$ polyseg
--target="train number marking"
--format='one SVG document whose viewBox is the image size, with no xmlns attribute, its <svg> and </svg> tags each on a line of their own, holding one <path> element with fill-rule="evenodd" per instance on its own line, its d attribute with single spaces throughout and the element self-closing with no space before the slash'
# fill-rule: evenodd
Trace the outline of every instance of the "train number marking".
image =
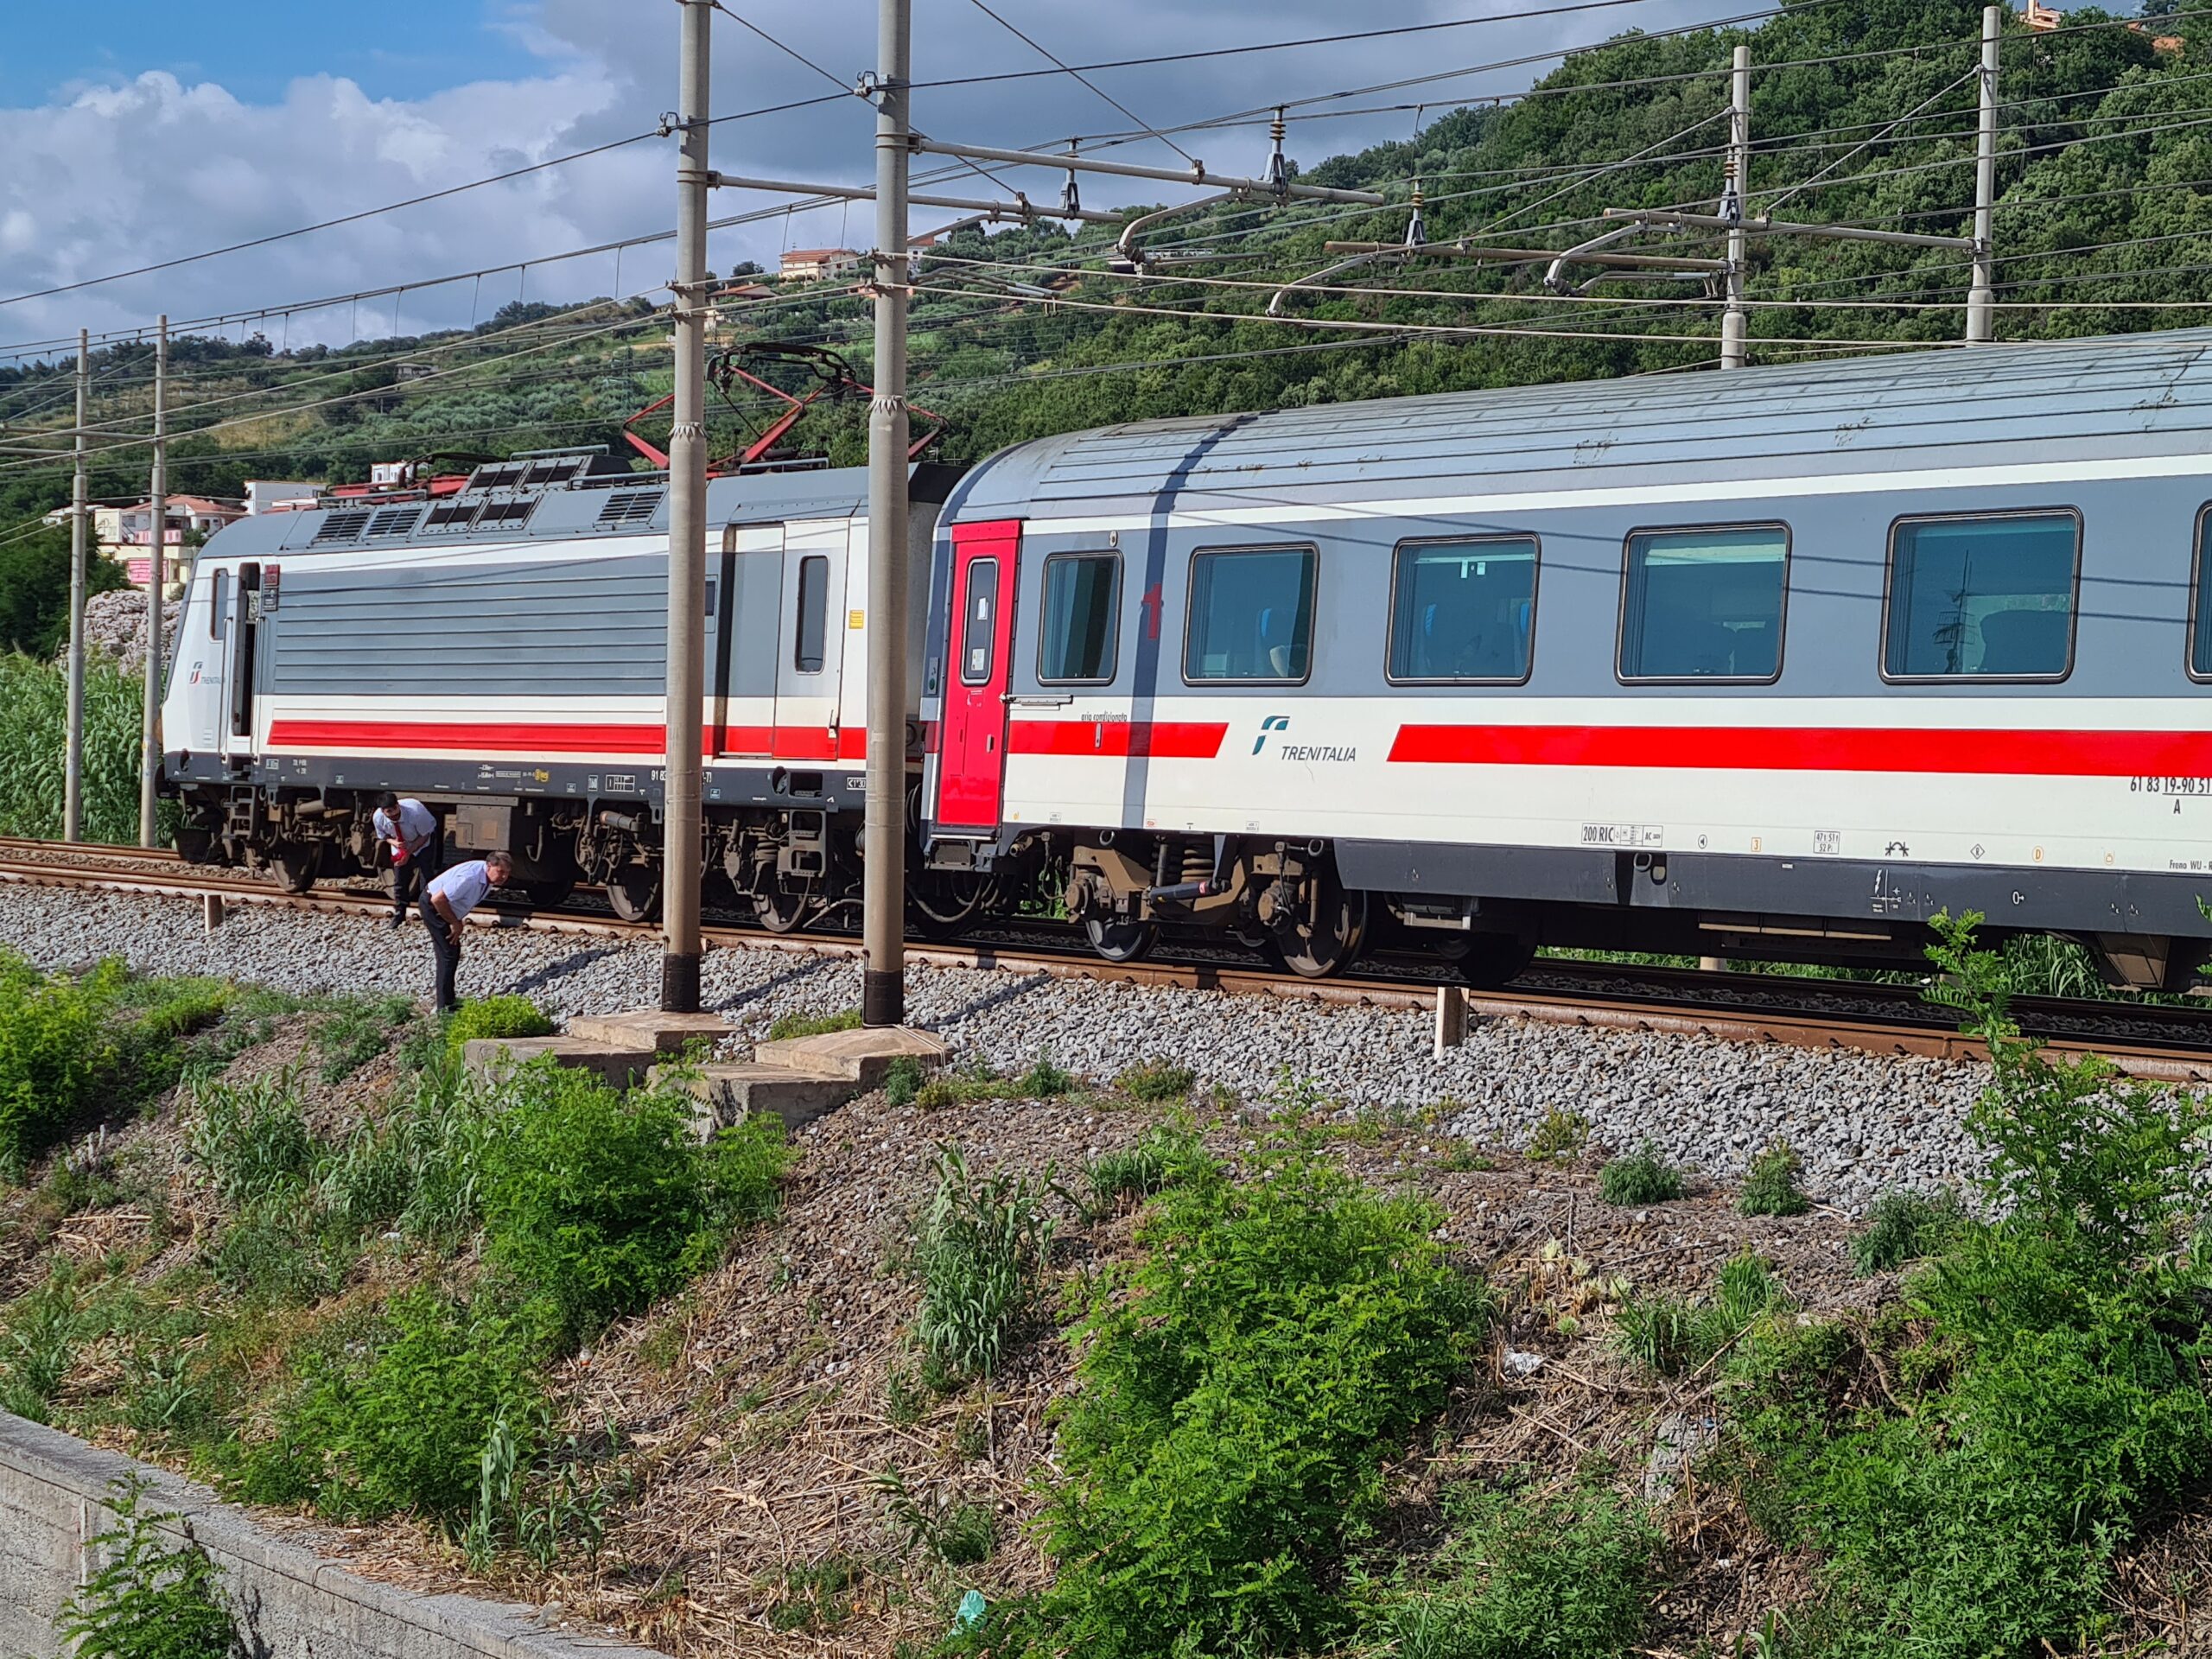
<svg viewBox="0 0 2212 1659">
<path fill-rule="evenodd" d="M 1581 827 L 1581 842 L 1586 845 L 1631 848 L 1657 848 L 1664 845 L 1665 835 L 1663 826 L 1608 823 L 1584 823 Z"/>
</svg>

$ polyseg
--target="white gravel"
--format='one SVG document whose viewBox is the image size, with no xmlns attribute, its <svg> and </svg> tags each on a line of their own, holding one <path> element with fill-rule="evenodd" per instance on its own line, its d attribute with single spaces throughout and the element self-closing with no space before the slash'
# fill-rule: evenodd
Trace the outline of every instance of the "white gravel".
<svg viewBox="0 0 2212 1659">
<path fill-rule="evenodd" d="M 953 1043 L 957 1057 L 1018 1071 L 1044 1052 L 1079 1077 L 1103 1081 L 1144 1058 L 1166 1058 L 1247 1100 L 1265 1101 L 1287 1071 L 1347 1109 L 1416 1109 L 1444 1103 L 1452 1131 L 1484 1146 L 1517 1147 L 1552 1108 L 1584 1114 L 1601 1144 L 1625 1150 L 1648 1136 L 1677 1162 L 1729 1180 L 1770 1141 L 1786 1138 L 1805 1159 L 1808 1191 L 1852 1211 L 1889 1186 L 1929 1187 L 1972 1179 L 1979 1162 L 1960 1125 L 1987 1077 L 1981 1065 L 1506 1020 L 1479 1025 L 1446 1059 L 1434 1058 L 1427 1014 L 919 966 L 910 970 L 909 1015 Z M 76 968 L 117 955 L 141 973 L 222 976 L 296 994 L 425 992 L 431 966 L 418 923 L 394 934 L 383 919 L 236 906 L 218 931 L 205 931 L 197 901 L 30 887 L 0 887 L 0 938 L 44 967 Z M 464 997 L 521 991 L 560 1018 L 656 1004 L 660 963 L 656 946 L 513 928 L 471 930 L 461 978 Z M 784 1012 L 830 1013 L 859 1002 L 858 963 L 768 950 L 716 949 L 704 965 L 704 1001 L 753 1033 Z"/>
</svg>

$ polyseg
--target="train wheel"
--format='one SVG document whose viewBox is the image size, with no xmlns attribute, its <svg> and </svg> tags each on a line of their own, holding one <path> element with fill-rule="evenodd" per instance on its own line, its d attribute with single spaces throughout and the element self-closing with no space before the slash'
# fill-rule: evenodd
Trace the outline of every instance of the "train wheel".
<svg viewBox="0 0 2212 1659">
<path fill-rule="evenodd" d="M 311 889 L 319 874 L 321 861 L 321 846 L 317 842 L 280 843 L 270 854 L 270 868 L 280 887 L 289 893 L 304 893 Z"/>
<path fill-rule="evenodd" d="M 576 883 L 571 879 L 534 881 L 523 884 L 524 891 L 533 908 L 539 910 L 556 910 L 569 899 Z"/>
<path fill-rule="evenodd" d="M 1313 919 L 1300 918 L 1278 933 L 1275 940 L 1285 965 L 1300 976 L 1313 978 L 1328 977 L 1342 970 L 1357 954 L 1364 940 L 1369 914 L 1365 893 L 1348 892 L 1326 875 L 1315 877 L 1325 883 Z"/>
<path fill-rule="evenodd" d="M 988 884 L 985 877 L 971 873 L 926 875 L 909 884 L 909 917 L 914 931 L 924 938 L 938 939 L 953 938 L 972 919 L 982 906 Z"/>
<path fill-rule="evenodd" d="M 632 864 L 625 867 L 604 887 L 610 905 L 617 917 L 629 923 L 651 920 L 658 912 L 661 895 L 660 874 L 657 869 L 645 864 Z"/>
<path fill-rule="evenodd" d="M 1459 941 L 1465 948 L 1448 958 L 1461 978 L 1478 989 L 1503 987 L 1524 971 L 1534 959 L 1537 948 L 1535 940 L 1512 934 L 1475 934 L 1465 936 Z"/>
<path fill-rule="evenodd" d="M 1087 918 L 1084 923 L 1085 932 L 1093 950 L 1106 961 L 1119 963 L 1135 962 L 1147 954 L 1156 941 L 1157 927 L 1150 922 Z"/>
<path fill-rule="evenodd" d="M 780 934 L 788 934 L 798 929 L 806 918 L 809 903 L 806 895 L 788 893 L 772 886 L 767 892 L 752 894 L 756 918 L 766 930 Z"/>
</svg>

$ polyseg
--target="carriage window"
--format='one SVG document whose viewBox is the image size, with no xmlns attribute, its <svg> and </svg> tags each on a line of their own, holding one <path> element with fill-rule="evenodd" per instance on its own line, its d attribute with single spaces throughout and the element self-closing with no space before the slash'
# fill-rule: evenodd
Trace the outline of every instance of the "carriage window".
<svg viewBox="0 0 2212 1659">
<path fill-rule="evenodd" d="M 1318 557 L 1311 547 L 1198 553 L 1192 557 L 1190 615 L 1185 640 L 1185 677 L 1187 681 L 1303 682 L 1309 675 Z"/>
<path fill-rule="evenodd" d="M 1538 549 L 1533 538 L 1403 543 L 1395 550 L 1389 678 L 1400 682 L 1482 681 L 1522 682 L 1529 675 Z"/>
<path fill-rule="evenodd" d="M 219 640 L 225 637 L 229 585 L 228 570 L 218 568 L 213 574 L 209 591 L 209 638 Z"/>
<path fill-rule="evenodd" d="M 1884 666 L 1886 677 L 2063 677 L 2069 669 L 2081 522 L 2071 511 L 1899 521 L 1892 529 Z"/>
<path fill-rule="evenodd" d="M 808 556 L 800 560 L 798 602 L 795 668 L 801 673 L 818 673 L 823 670 L 826 649 L 829 558 L 823 556 Z"/>
<path fill-rule="evenodd" d="M 1039 677 L 1041 683 L 1110 683 L 1115 675 L 1122 560 L 1116 553 L 1053 556 L 1046 562 Z"/>
<path fill-rule="evenodd" d="M 962 681 L 967 685 L 988 684 L 992 677 L 995 642 L 995 613 L 1000 567 L 996 559 L 977 558 L 968 565 L 965 592 L 967 610 L 962 636 Z"/>
<path fill-rule="evenodd" d="M 1777 524 L 1642 533 L 1629 537 L 1618 662 L 1620 679 L 1770 682 L 1778 677 L 1781 660 L 1789 537 L 1786 527 Z"/>
<path fill-rule="evenodd" d="M 2212 523 L 2212 505 L 2199 512 L 2195 560 L 2195 595 L 2192 602 L 2190 672 L 2193 679 L 2212 680 L 2212 569 L 2208 569 L 2206 554 L 2208 523 Z"/>
</svg>

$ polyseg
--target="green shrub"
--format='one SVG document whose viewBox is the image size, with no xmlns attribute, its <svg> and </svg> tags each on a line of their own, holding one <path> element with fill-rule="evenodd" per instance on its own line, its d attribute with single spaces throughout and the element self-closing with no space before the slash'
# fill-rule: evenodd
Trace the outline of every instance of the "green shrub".
<svg viewBox="0 0 2212 1659">
<path fill-rule="evenodd" d="M 1137 1100 L 1154 1103 L 1186 1098 L 1197 1079 L 1192 1069 L 1160 1059 L 1153 1059 L 1128 1067 L 1115 1078 L 1116 1090 Z"/>
<path fill-rule="evenodd" d="M 732 1223 L 747 1205 L 758 1206 L 763 1172 L 780 1173 L 780 1127 L 757 1118 L 710 1152 L 692 1135 L 690 1102 L 652 1091 L 624 1096 L 588 1073 L 542 1060 L 519 1068 L 499 1092 L 504 1111 L 482 1146 L 481 1198 L 488 1257 L 548 1301 L 564 1343 L 584 1341 L 613 1319 L 640 1311 L 691 1277 L 719 1253 Z"/>
<path fill-rule="evenodd" d="M 1030 1613 L 1040 1648 L 1115 1659 L 1173 1654 L 1284 1652 L 1319 1648 L 1349 1632 L 1351 1614 L 1338 1586 L 1343 1561 L 1383 1501 L 1383 1470 L 1418 1421 L 1438 1408 L 1483 1340 L 1488 1300 L 1434 1236 L 1443 1212 L 1419 1196 L 1374 1194 L 1302 1141 L 1261 1148 L 1254 1179 L 1240 1183 L 1211 1163 L 1166 1189 L 1140 1230 L 1145 1259 L 1102 1275 L 1075 1338 L 1079 1387 L 1061 1424 L 1062 1475 L 1047 1493 L 1043 1527 L 1058 1571 Z"/>
<path fill-rule="evenodd" d="M 1787 1300 L 1764 1259 L 1746 1252 L 1723 1263 L 1713 1296 L 1694 1303 L 1667 1296 L 1630 1295 L 1623 1303 L 1616 1321 L 1616 1338 L 1624 1356 L 1660 1375 L 1675 1376 L 1700 1368 L 1741 1338 L 1766 1313 L 1785 1305 Z"/>
<path fill-rule="evenodd" d="M 1007 1097 L 1009 1086 L 986 1067 L 961 1071 L 941 1071 L 921 1084 L 912 1099 L 918 1109 L 927 1112 L 971 1103 Z"/>
<path fill-rule="evenodd" d="M 2194 1489 L 2212 1459 L 2212 1404 L 2202 1381 L 2212 1357 L 2204 1268 L 2183 1249 L 2212 1106 L 2196 1097 L 2128 1083 L 2100 1062 L 2052 1063 L 2010 1020 L 2011 973 L 2002 956 L 1974 948 L 1969 919 L 1939 922 L 1932 958 L 1947 977 L 1937 995 L 1989 1048 L 1993 1081 L 1968 1120 L 1989 1160 L 1986 1188 L 1995 1222 L 1949 1219 L 1933 1257 L 1908 1283 L 1907 1318 L 1761 1331 L 1738 1363 L 1731 1419 L 1754 1516 L 1777 1539 L 1813 1546 L 1823 1561 L 1825 1651 L 1843 1656 L 1904 1652 L 1948 1659 L 2097 1648 L 2110 1623 L 2113 1562 L 2137 1540 L 2144 1517 Z M 1909 1216 L 1911 1248 L 1923 1245 L 1919 1217 Z"/>
<path fill-rule="evenodd" d="M 1028 1099 L 1052 1099 L 1074 1092 L 1079 1081 L 1074 1075 L 1053 1062 L 1049 1050 L 1042 1051 L 1030 1067 L 1011 1086 L 1016 1097 Z"/>
<path fill-rule="evenodd" d="M 1605 1203 L 1618 1206 L 1638 1206 L 1672 1201 L 1683 1197 L 1684 1185 L 1681 1172 L 1667 1163 L 1655 1143 L 1647 1139 L 1634 1154 L 1610 1160 L 1602 1167 L 1599 1176 L 1600 1196 Z"/>
<path fill-rule="evenodd" d="M 321 1059 L 321 1077 L 327 1084 L 340 1083 L 391 1048 L 395 1034 L 416 1018 L 415 1004 L 410 997 L 396 995 L 340 998 L 316 1025 L 313 1041 Z"/>
<path fill-rule="evenodd" d="M 1811 1205 L 1797 1184 L 1802 1171 L 1802 1159 L 1786 1141 L 1776 1141 L 1752 1158 L 1738 1193 L 1738 1211 L 1747 1217 L 1785 1217 L 1803 1214 Z"/>
<path fill-rule="evenodd" d="M 1371 1622 L 1376 1649 L 1406 1659 L 1609 1659 L 1639 1649 L 1649 1619 L 1662 1539 L 1647 1515 L 1607 1493 L 1580 1489 L 1549 1497 L 1459 1488 L 1446 1492 L 1443 1507 L 1452 1534 L 1423 1572 L 1404 1577 Z"/>
<path fill-rule="evenodd" d="M 444 1038 L 448 1057 L 458 1058 L 469 1040 L 510 1038 L 530 1038 L 553 1034 L 555 1028 L 552 1020 L 526 997 L 504 994 L 465 1003 L 447 1020 Z"/>
<path fill-rule="evenodd" d="M 1553 1106 L 1535 1128 L 1528 1145 L 1527 1156 L 1534 1160 L 1568 1163 L 1579 1158 L 1587 1146 L 1592 1128 L 1586 1116 Z"/>
<path fill-rule="evenodd" d="M 1955 1195 L 1947 1191 L 1932 1195 L 1897 1190 L 1880 1195 L 1868 1211 L 1866 1228 L 1851 1241 L 1854 1262 L 1862 1275 L 1891 1270 L 1938 1252 L 1966 1218 Z"/>
<path fill-rule="evenodd" d="M 319 1151 L 288 1078 L 262 1077 L 239 1084 L 209 1078 L 194 1088 L 190 1147 L 226 1209 L 236 1211 L 303 1185 Z"/>
<path fill-rule="evenodd" d="M 20 1178 L 27 1163 L 113 1101 L 123 1052 L 113 1015 L 126 980 L 121 963 L 107 962 L 80 979 L 41 974 L 13 952 L 0 951 L 0 1178 Z"/>
<path fill-rule="evenodd" d="M 956 1374 L 988 1376 L 995 1371 L 1009 1342 L 1037 1310 L 1054 1225 L 1043 1210 L 1044 1187 L 1004 1172 L 982 1179 L 971 1176 L 960 1149 L 948 1146 L 940 1151 L 936 1187 L 922 1224 L 915 1262 L 923 1288 L 915 1332 L 925 1351 Z"/>
<path fill-rule="evenodd" d="M 769 1041 L 798 1039 L 860 1028 L 863 1020 L 862 1011 L 855 1007 L 825 1015 L 812 1015 L 793 1013 L 779 1015 L 772 1022 L 768 1033 Z"/>
<path fill-rule="evenodd" d="M 337 1291 L 359 1254 L 359 1231 L 327 1214 L 305 1189 L 295 1187 L 254 1199 L 221 1226 L 201 1258 L 217 1284 L 232 1295 L 276 1303 L 307 1305 Z"/>
<path fill-rule="evenodd" d="M 900 1056 L 893 1058 L 887 1070 L 884 1087 L 887 1103 L 894 1107 L 915 1103 L 926 1079 L 926 1073 L 918 1061 L 910 1056 Z"/>
<path fill-rule="evenodd" d="M 92 1540 L 97 1568 L 71 1593 L 54 1621 L 55 1631 L 80 1659 L 226 1659 L 245 1651 L 234 1619 L 222 1596 L 220 1571 L 189 1535 L 173 1543 L 167 1529 L 180 1520 L 175 1514 L 152 1512 L 141 1508 L 145 1485 L 141 1480 L 115 1482 L 107 1506 L 118 1523 Z"/>
<path fill-rule="evenodd" d="M 887 1518 L 899 1535 L 905 1554 L 925 1552 L 948 1567 L 975 1566 L 989 1559 L 998 1541 L 995 1513 L 988 1503 L 950 1498 L 942 1492 L 918 1500 L 895 1470 L 876 1476 L 875 1485 L 886 1497 Z"/>
<path fill-rule="evenodd" d="M 40 1421 L 48 1421 L 48 1408 L 73 1367 L 85 1326 L 75 1294 L 67 1280 L 57 1274 L 9 1307 L 0 1331 L 0 1361 L 5 1361 L 4 1392 L 0 1394 L 0 1408 Z"/>
<path fill-rule="evenodd" d="M 395 1222 L 403 1215 L 414 1192 L 416 1175 L 404 1135 L 370 1122 L 358 1122 L 341 1142 L 324 1154 L 316 1175 L 319 1201 L 332 1217 L 357 1230 Z"/>
<path fill-rule="evenodd" d="M 313 1477 L 317 1506 L 334 1518 L 371 1519 L 409 1510 L 455 1530 L 478 1497 L 482 1454 L 496 1422 L 526 1421 L 539 1395 L 538 1368 L 546 1351 L 546 1332 L 533 1317 L 514 1313 L 486 1295 L 465 1303 L 419 1286 L 393 1299 L 361 1352 L 342 1353 L 317 1367 L 285 1425 L 289 1449 Z"/>
<path fill-rule="evenodd" d="M 1200 1139 L 1186 1123 L 1155 1124 L 1133 1145 L 1100 1156 L 1088 1166 L 1084 1174 L 1089 1194 L 1082 1207 L 1086 1214 L 1093 1217 L 1109 1212 L 1127 1198 L 1146 1198 L 1162 1190 L 1180 1171 L 1201 1163 L 1205 1156 Z"/>
</svg>

